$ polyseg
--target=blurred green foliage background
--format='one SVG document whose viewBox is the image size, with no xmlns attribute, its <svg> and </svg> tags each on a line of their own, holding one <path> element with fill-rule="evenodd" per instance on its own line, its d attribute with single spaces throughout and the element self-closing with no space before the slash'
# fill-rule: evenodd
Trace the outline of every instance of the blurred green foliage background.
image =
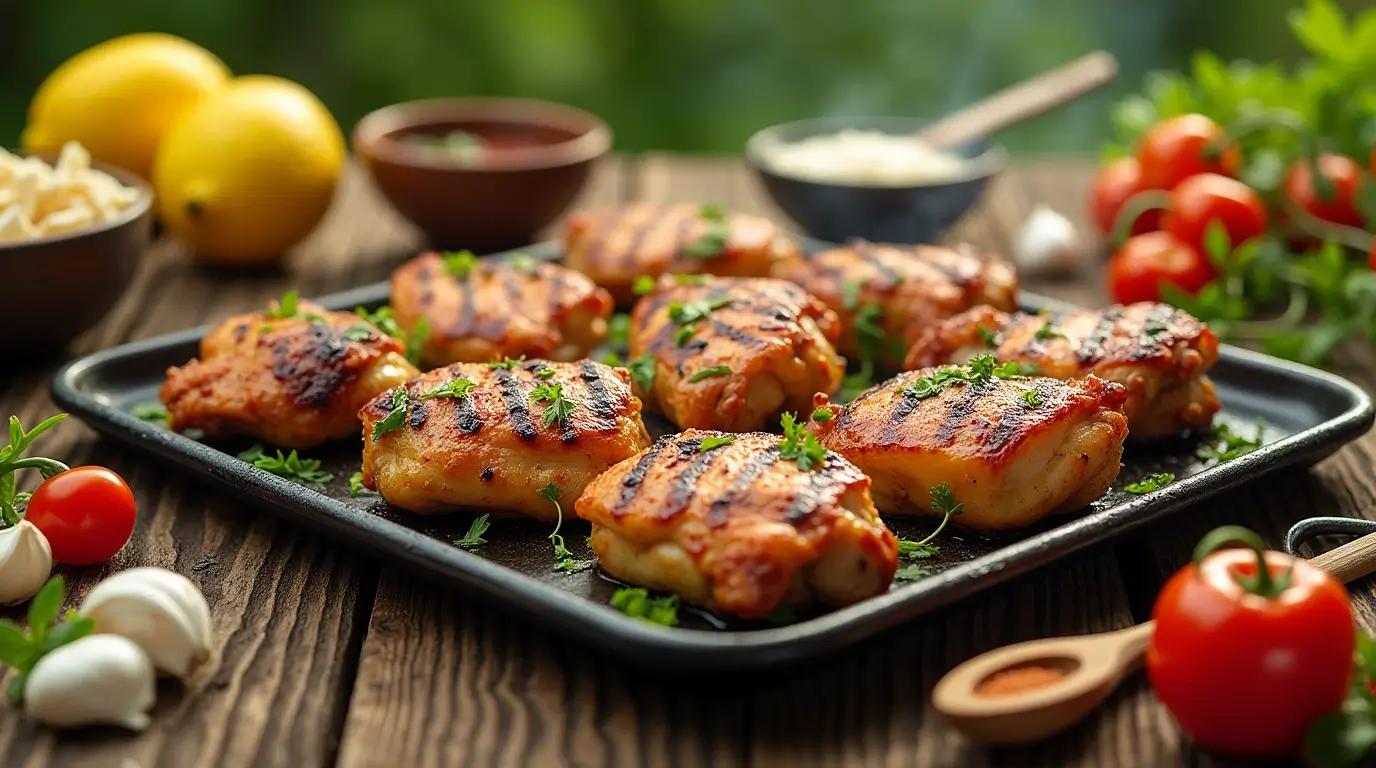
<svg viewBox="0 0 1376 768">
<path fill-rule="evenodd" d="M 737 152 L 751 132 L 773 123 L 823 114 L 939 115 L 1014 82 L 1101 47 L 1119 56 L 1122 77 L 1115 87 L 1002 136 L 1019 153 L 1092 153 L 1110 133 L 1107 104 L 1139 87 L 1148 70 L 1185 67 L 1193 50 L 1207 47 L 1223 57 L 1289 62 L 1301 55 L 1283 20 L 1292 0 L 0 0 L 0 145 L 15 145 L 29 99 L 45 75 L 67 57 L 104 39 L 135 31 L 162 31 L 184 36 L 216 52 L 237 73 L 273 73 L 297 80 L 321 96 L 347 132 L 366 111 L 394 102 L 430 96 L 493 94 L 553 99 L 587 108 L 609 120 L 621 150 Z M 1349 14 L 1370 0 L 1341 0 Z"/>
</svg>

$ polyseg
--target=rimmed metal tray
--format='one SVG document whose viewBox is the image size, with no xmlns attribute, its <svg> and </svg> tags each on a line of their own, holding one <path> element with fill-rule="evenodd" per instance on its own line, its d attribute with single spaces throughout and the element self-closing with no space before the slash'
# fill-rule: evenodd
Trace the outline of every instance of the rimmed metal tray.
<svg viewBox="0 0 1376 768">
<path fill-rule="evenodd" d="M 571 575 L 554 572 L 548 526 L 518 519 L 494 519 L 484 548 L 474 554 L 449 544 L 467 530 L 472 514 L 424 518 L 394 509 L 373 494 L 350 497 L 347 478 L 359 468 L 361 445 L 351 441 L 307 453 L 335 476 L 326 486 L 308 487 L 284 480 L 235 458 L 248 441 L 209 445 L 132 416 L 136 406 L 155 402 L 166 369 L 192 358 L 206 326 L 106 350 L 72 361 L 53 377 L 53 400 L 97 430 L 218 485 L 259 506 L 446 585 L 482 598 L 549 631 L 573 637 L 629 661 L 677 668 L 753 668 L 793 662 L 841 648 L 1089 546 L 1104 541 L 1274 470 L 1313 464 L 1372 427 L 1373 405 L 1361 388 L 1328 373 L 1224 345 L 1211 375 L 1225 408 L 1220 419 L 1244 434 L 1253 434 L 1263 420 L 1265 447 L 1220 465 L 1195 458 L 1200 439 L 1181 439 L 1150 446 L 1130 445 L 1113 491 L 1081 513 L 1054 518 L 1015 535 L 983 536 L 954 530 L 941 534 L 941 557 L 921 562 L 933 575 L 917 581 L 896 584 L 888 593 L 840 610 L 793 618 L 792 623 L 739 623 L 685 610 L 678 628 L 662 628 L 621 614 L 607 605 L 617 585 L 594 569 Z M 388 284 L 380 283 L 315 299 L 331 309 L 372 308 L 388 301 Z M 1122 487 L 1157 472 L 1173 472 L 1178 479 L 1158 492 L 1130 495 Z M 576 556 L 589 558 L 583 522 L 566 520 L 565 538 Z M 924 535 L 932 523 L 889 519 L 890 526 L 903 538 Z M 558 258 L 557 246 L 548 242 L 523 250 L 534 257 Z M 1064 306 L 1026 293 L 1021 303 L 1036 309 Z"/>
</svg>

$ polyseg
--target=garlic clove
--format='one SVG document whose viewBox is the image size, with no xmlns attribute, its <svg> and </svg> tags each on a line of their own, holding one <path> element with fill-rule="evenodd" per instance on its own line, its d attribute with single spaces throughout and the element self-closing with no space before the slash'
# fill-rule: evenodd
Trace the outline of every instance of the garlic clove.
<svg viewBox="0 0 1376 768">
<path fill-rule="evenodd" d="M 42 532 L 28 521 L 21 521 L 16 525 L 0 531 L 0 604 L 9 605 L 20 603 L 34 596 L 50 577 L 53 563 L 50 546 Z"/>
<path fill-rule="evenodd" d="M 42 657 L 30 672 L 24 688 L 24 708 L 27 715 L 37 721 L 56 727 L 76 727 L 86 725 L 114 725 L 137 731 L 145 729 L 150 721 L 148 712 L 155 703 L 155 672 L 151 660 L 136 643 L 115 635 L 90 635 L 58 648 Z"/>
<path fill-rule="evenodd" d="M 1018 269 L 1029 274 L 1047 274 L 1072 271 L 1083 264 L 1087 251 L 1072 222 L 1064 216 L 1044 205 L 1037 205 L 1019 230 L 1013 242 L 1014 262 Z"/>
<path fill-rule="evenodd" d="M 157 670 L 186 680 L 212 656 L 212 624 L 209 608 L 200 590 L 184 576 L 162 568 L 142 567 L 119 572 L 99 582 L 85 598 L 78 612 L 94 621 L 96 632 L 119 635 L 135 642 L 147 653 Z"/>
</svg>

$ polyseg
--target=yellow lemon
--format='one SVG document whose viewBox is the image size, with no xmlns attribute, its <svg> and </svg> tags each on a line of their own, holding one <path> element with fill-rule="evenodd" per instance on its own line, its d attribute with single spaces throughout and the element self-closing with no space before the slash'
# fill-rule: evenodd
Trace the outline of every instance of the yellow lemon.
<svg viewBox="0 0 1376 768">
<path fill-rule="evenodd" d="M 192 109 L 170 130 L 157 154 L 152 180 L 166 226 L 189 243 L 205 261 L 246 266 L 272 263 L 309 233 L 326 213 L 347 158 L 342 132 L 325 106 L 303 86 L 272 76 L 247 76 L 232 80 L 229 86 Z"/>
<path fill-rule="evenodd" d="M 209 52 L 184 39 L 165 34 L 145 33 L 115 38 L 85 50 L 63 63 L 41 84 L 30 105 L 27 124 L 20 141 L 25 151 L 56 155 L 66 141 L 79 141 L 98 160 L 108 162 L 148 177 L 158 144 L 174 121 L 188 109 L 227 84 L 232 76 L 225 64 Z"/>
</svg>

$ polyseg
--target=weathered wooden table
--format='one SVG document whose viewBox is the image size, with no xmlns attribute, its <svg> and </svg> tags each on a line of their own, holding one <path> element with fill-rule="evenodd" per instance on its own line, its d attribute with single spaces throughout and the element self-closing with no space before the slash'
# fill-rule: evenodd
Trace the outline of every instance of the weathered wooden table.
<svg viewBox="0 0 1376 768">
<path fill-rule="evenodd" d="M 43 455 L 110 466 L 129 480 L 137 495 L 140 519 L 132 541 L 110 565 L 68 574 L 77 595 L 105 573 L 145 563 L 172 568 L 200 583 L 212 605 L 221 657 L 217 674 L 198 691 L 163 684 L 153 726 L 140 736 L 104 729 L 57 735 L 0 708 L 0 765 L 24 767 L 241 766 L 737 765 L 1155 765 L 1212 763 L 1183 739 L 1140 675 L 1128 679 L 1097 716 L 1057 739 L 1021 750 L 989 751 L 968 745 L 929 709 L 928 694 L 941 673 L 974 654 L 1008 642 L 1121 628 L 1145 619 L 1162 580 L 1186 560 L 1200 534 L 1221 523 L 1254 527 L 1275 545 L 1292 521 L 1312 514 L 1369 515 L 1376 510 L 1372 475 L 1376 436 L 1368 435 L 1310 472 L 1288 472 L 1179 514 L 1146 532 L 1075 557 L 916 621 L 830 659 L 759 678 L 664 683 L 465 598 L 310 534 L 204 487 L 71 422 L 38 444 Z M 379 280 L 420 246 L 415 232 L 390 212 L 357 175 L 346 184 L 326 223 L 278 272 L 236 276 L 197 268 L 175 242 L 157 244 L 124 302 L 73 350 L 79 353 L 201 324 L 259 305 L 293 286 L 312 296 Z M 738 160 L 649 156 L 606 161 L 580 205 L 632 199 L 720 201 L 738 209 L 772 211 Z M 1002 253 L 1034 203 L 1044 202 L 1085 224 L 1082 210 L 1090 164 L 1082 159 L 1025 161 L 999 179 L 984 202 L 952 235 Z M 15 413 L 30 426 L 53 411 L 46 388 L 58 360 L 0 367 L 0 415 Z M 1097 262 L 1079 280 L 1060 284 L 1026 281 L 1027 288 L 1085 304 L 1102 303 L 1102 265 Z M 1353 346 L 1336 369 L 1371 390 L 1376 387 L 1376 353 Z M 1376 628 L 1372 585 L 1354 585 L 1364 625 Z"/>
</svg>

